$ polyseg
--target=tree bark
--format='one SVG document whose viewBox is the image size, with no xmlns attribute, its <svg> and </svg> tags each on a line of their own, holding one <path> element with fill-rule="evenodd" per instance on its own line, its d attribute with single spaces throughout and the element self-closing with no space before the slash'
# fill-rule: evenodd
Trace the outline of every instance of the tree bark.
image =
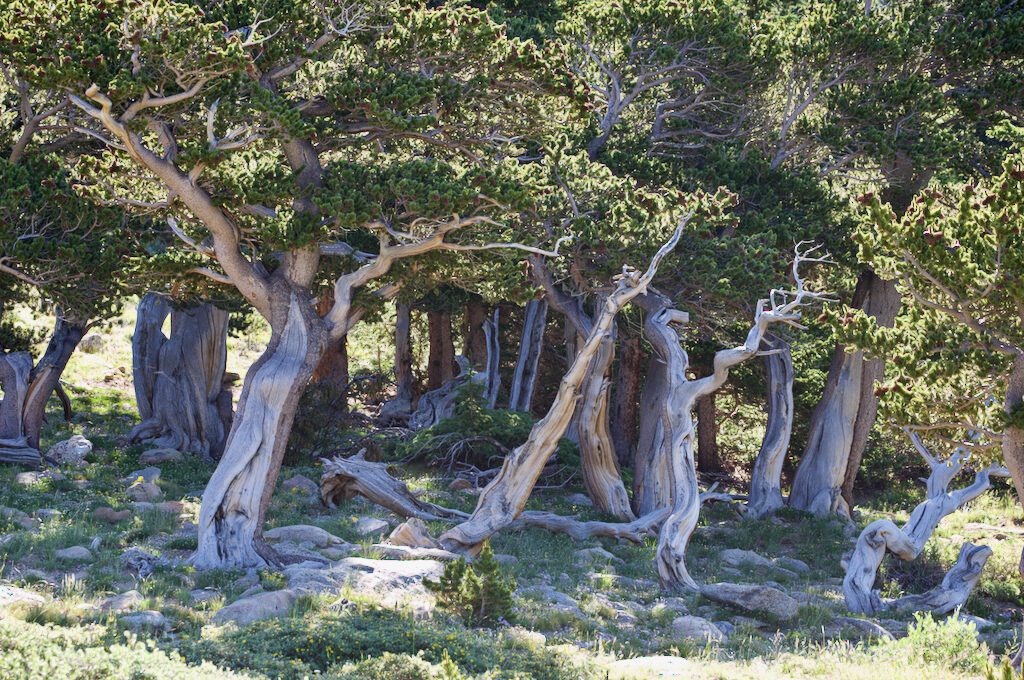
<svg viewBox="0 0 1024 680">
<path fill-rule="evenodd" d="M 167 339 L 162 330 L 164 324 L 171 311 L 171 307 L 166 296 L 151 292 L 146 294 L 141 298 L 137 308 L 137 317 L 132 339 L 133 383 L 137 407 L 141 421 L 145 421 L 153 417 L 155 383 L 159 373 L 159 359 L 160 351 Z"/>
<path fill-rule="evenodd" d="M 272 291 L 272 333 L 267 349 L 248 371 L 224 454 L 204 491 L 198 524 L 199 544 L 192 561 L 198 568 L 248 568 L 279 564 L 279 557 L 263 541 L 261 529 L 279 471 L 298 401 L 326 347 L 328 336 L 324 323 L 315 313 L 312 302 L 304 292 L 279 282 Z"/>
<path fill-rule="evenodd" d="M 712 473 L 721 471 L 722 467 L 717 439 L 718 429 L 715 394 L 711 393 L 701 398 L 696 401 L 697 426 L 697 468 L 703 473 Z"/>
<path fill-rule="evenodd" d="M 395 366 L 396 394 L 381 407 L 379 418 L 386 422 L 396 421 L 403 422 L 409 418 L 412 412 L 413 392 L 413 385 L 414 381 L 412 367 L 413 360 L 411 338 L 411 315 L 412 307 L 410 303 L 398 302 L 396 306 L 395 347 Z"/>
<path fill-rule="evenodd" d="M 874 393 L 875 381 L 882 377 L 885 364 L 880 360 L 866 360 L 862 351 L 849 352 L 840 344 L 835 350 L 822 398 L 812 414 L 807 445 L 798 468 L 789 502 L 792 507 L 819 515 L 835 512 L 849 518 L 852 486 L 877 410 L 878 400 Z M 880 326 L 891 327 L 900 306 L 900 296 L 893 282 L 882 280 L 871 271 L 864 271 L 859 278 L 852 305 L 875 317 Z"/>
<path fill-rule="evenodd" d="M 409 427 L 414 430 L 426 429 L 435 425 L 453 415 L 457 398 L 461 389 L 470 382 L 472 375 L 468 360 L 460 356 L 460 373 L 438 388 L 427 392 L 420 397 L 416 409 L 408 420 Z"/>
<path fill-rule="evenodd" d="M 28 389 L 25 399 L 23 420 L 24 432 L 28 446 L 39 449 L 46 404 L 53 393 L 70 358 L 86 331 L 86 323 L 65 315 L 62 310 L 57 310 L 53 334 L 44 353 L 31 371 Z"/>
<path fill-rule="evenodd" d="M 462 353 L 469 361 L 473 369 L 479 371 L 485 371 L 488 355 L 488 346 L 483 327 L 488 320 L 486 306 L 480 298 L 472 298 L 465 306 L 464 348 Z"/>
<path fill-rule="evenodd" d="M 612 412 L 610 417 L 612 437 L 617 458 L 620 466 L 631 466 L 636 448 L 639 411 L 639 397 L 641 385 L 641 376 L 642 352 L 641 341 L 639 337 L 620 338 L 620 351 L 618 373 L 613 396 Z"/>
<path fill-rule="evenodd" d="M 753 467 L 749 498 L 747 505 L 747 516 L 756 518 L 772 514 L 784 505 L 781 489 L 781 476 L 792 433 L 794 407 L 793 400 L 794 372 L 790 344 L 779 336 L 769 335 L 762 341 L 765 349 L 764 364 L 767 387 L 767 420 L 764 438 Z"/>
<path fill-rule="evenodd" d="M 348 398 L 347 391 L 350 379 L 347 340 L 347 335 L 337 341 L 329 343 L 319 363 L 313 373 L 311 381 L 313 383 L 331 386 L 337 393 L 338 398 L 336 402 L 341 411 L 348 411 Z M 321 294 L 317 302 L 316 311 L 321 317 L 327 313 L 334 304 L 334 298 L 333 291 L 329 290 Z"/>
<path fill-rule="evenodd" d="M 484 332 L 486 351 L 484 362 L 484 369 L 481 375 L 484 386 L 484 399 L 489 409 L 496 408 L 501 385 L 500 362 L 500 308 L 495 308 L 491 319 L 485 319 L 481 325 Z"/>
<path fill-rule="evenodd" d="M 451 381 L 455 374 L 455 355 L 452 337 L 451 314 L 444 312 L 428 311 L 428 333 L 429 349 L 427 390 L 434 390 Z"/>
<path fill-rule="evenodd" d="M 510 394 L 509 409 L 519 411 L 530 412 L 534 391 L 536 384 L 540 357 L 543 350 L 543 343 L 547 317 L 548 303 L 545 298 L 531 300 L 526 304 L 521 341 Z"/>
<path fill-rule="evenodd" d="M 38 448 L 29 446 L 25 437 L 23 417 L 25 400 L 28 392 L 32 362 L 31 355 L 25 352 L 0 353 L 0 389 L 4 395 L 0 403 L 0 462 L 38 468 L 41 464 L 41 454 Z"/>
<path fill-rule="evenodd" d="M 170 311 L 171 321 L 170 338 L 165 338 L 161 330 L 169 306 L 151 301 L 140 305 L 133 345 L 142 355 L 133 359 L 133 379 L 137 381 L 136 395 L 149 399 L 139 403 L 139 411 L 151 414 L 131 430 L 130 438 L 135 441 L 145 441 L 153 445 L 197 454 L 207 458 L 219 458 L 231 420 L 223 421 L 221 405 L 223 398 L 227 352 L 226 343 L 229 314 L 208 304 Z M 153 349 L 157 350 L 155 368 L 152 364 Z M 153 370 L 153 374 L 147 375 L 143 370 Z"/>
</svg>

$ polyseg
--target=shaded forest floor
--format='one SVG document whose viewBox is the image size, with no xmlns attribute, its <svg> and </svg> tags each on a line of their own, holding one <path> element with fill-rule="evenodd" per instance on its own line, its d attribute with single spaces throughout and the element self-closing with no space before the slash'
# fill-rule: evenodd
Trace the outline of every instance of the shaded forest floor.
<svg viewBox="0 0 1024 680">
<path fill-rule="evenodd" d="M 860 508 L 858 527 L 784 511 L 770 520 L 745 520 L 724 504 L 706 507 L 688 553 L 691 572 L 699 582 L 771 583 L 799 602 L 798 616 L 783 623 L 714 603 L 695 594 L 677 596 L 660 592 L 653 565 L 655 541 L 635 545 L 606 540 L 578 542 L 537 529 L 502 533 L 491 542 L 505 572 L 517 581 L 513 621 L 493 629 L 469 628 L 432 606 L 432 597 L 412 578 L 393 575 L 373 544 L 402 520 L 359 498 L 330 511 L 319 503 L 309 482 L 321 474 L 313 463 L 283 469 L 266 528 L 310 525 L 327 530 L 329 541 L 285 530 L 283 540 L 327 565 L 274 571 L 196 571 L 185 562 L 196 543 L 195 525 L 200 495 L 213 466 L 190 458 L 157 463 L 160 495 L 140 502 L 127 491 L 138 475 L 153 476 L 139 460 L 146 447 L 128 445 L 126 434 L 136 421 L 126 343 L 132 328 L 124 322 L 112 330 L 103 351 L 77 354 L 67 373 L 75 416 L 68 425 L 52 410 L 43 445 L 82 433 L 95 444 L 85 466 L 31 474 L 0 468 L 0 677 L 63 678 L 151 677 L 520 678 L 686 677 L 691 678 L 963 678 L 983 676 L 987 665 L 1016 644 L 1023 600 L 1015 565 L 1024 540 L 1020 511 L 1007 495 L 990 494 L 945 520 L 919 560 L 907 565 L 886 561 L 884 595 L 926 591 L 940 580 L 964 541 L 984 542 L 996 551 L 963 615 L 940 622 L 903 617 L 868 621 L 850 618 L 842 600 L 840 559 L 864 524 L 883 515 L 902 521 L 913 505 L 894 508 L 877 501 Z M 472 510 L 478 490 L 454 490 L 435 468 L 396 470 L 424 499 L 465 510 Z M 600 519 L 573 486 L 537 492 L 529 507 Z M 218 611 L 257 594 L 274 617 L 241 626 Z M 368 586 L 361 573 L 327 582 L 318 573 L 342 574 L 360 559 L 374 560 L 368 568 L 381 577 Z M 255 344 L 234 340 L 230 370 L 240 370 L 253 358 Z M 720 636 L 693 634 L 694 616 L 713 623 Z M 728 563 L 721 556 L 729 548 L 757 553 Z"/>
</svg>

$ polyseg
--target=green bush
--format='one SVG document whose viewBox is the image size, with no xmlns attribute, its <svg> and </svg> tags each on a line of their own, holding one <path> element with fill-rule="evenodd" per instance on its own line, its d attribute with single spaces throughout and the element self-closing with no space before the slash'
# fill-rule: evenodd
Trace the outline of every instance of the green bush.
<svg viewBox="0 0 1024 680">
<path fill-rule="evenodd" d="M 977 641 L 976 630 L 973 625 L 952 616 L 942 621 L 937 621 L 928 613 L 919 613 L 914 616 L 916 621 L 908 627 L 907 635 L 903 638 L 890 642 L 890 650 L 903 659 L 911 662 L 918 661 L 928 665 L 955 669 L 963 671 L 981 673 L 988 668 L 988 648 Z"/>
<path fill-rule="evenodd" d="M 512 593 L 516 587 L 514 581 L 502 574 L 500 566 L 495 559 L 489 544 L 485 543 L 478 557 L 471 565 L 463 558 L 446 564 L 442 575 L 438 581 L 424 579 L 424 585 L 437 595 L 439 607 L 458 616 L 469 625 L 493 625 L 504 620 L 509 621 L 512 616 Z"/>
</svg>

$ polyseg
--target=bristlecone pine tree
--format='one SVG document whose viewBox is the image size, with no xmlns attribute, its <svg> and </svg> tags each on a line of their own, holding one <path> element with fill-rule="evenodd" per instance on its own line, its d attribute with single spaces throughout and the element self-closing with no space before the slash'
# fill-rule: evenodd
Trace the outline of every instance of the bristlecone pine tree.
<svg viewBox="0 0 1024 680">
<path fill-rule="evenodd" d="M 463 558 L 448 563 L 438 581 L 424 579 L 424 585 L 437 596 L 439 607 L 457 615 L 470 625 L 493 625 L 503 620 L 510 621 L 512 617 L 512 594 L 516 586 L 514 580 L 504 575 L 488 542 L 482 549 L 473 562 L 469 563 Z"/>
</svg>

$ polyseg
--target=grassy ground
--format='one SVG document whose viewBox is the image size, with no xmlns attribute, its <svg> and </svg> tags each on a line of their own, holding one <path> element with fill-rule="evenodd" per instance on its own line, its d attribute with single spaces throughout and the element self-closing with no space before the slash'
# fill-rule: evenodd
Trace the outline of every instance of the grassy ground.
<svg viewBox="0 0 1024 680">
<path fill-rule="evenodd" d="M 611 678 L 656 677 L 729 678 L 973 678 L 1015 644 L 1023 601 L 1015 564 L 1024 541 L 1020 509 L 1007 494 L 989 494 L 945 520 L 920 559 L 908 565 L 885 563 L 884 594 L 924 591 L 939 581 L 965 540 L 987 543 L 996 551 L 965 611 L 995 622 L 982 633 L 955 619 L 939 622 L 904 617 L 883 622 L 900 633 L 897 640 L 862 639 L 856 631 L 836 625 L 836 618 L 848 615 L 842 602 L 840 559 L 859 529 L 786 511 L 768 520 L 745 520 L 723 505 L 706 508 L 688 553 L 691 572 L 698 581 L 777 582 L 802 603 L 798 618 L 788 626 L 767 625 L 689 593 L 676 597 L 659 591 L 653 566 L 654 541 L 635 546 L 602 539 L 579 543 L 538 530 L 502 533 L 492 543 L 518 584 L 513 625 L 492 630 L 468 628 L 439 612 L 424 621 L 409 611 L 383 607 L 358 593 L 345 593 L 351 603 L 338 610 L 338 597 L 302 597 L 288 618 L 263 621 L 242 629 L 212 626 L 209 618 L 252 584 L 242 572 L 198 572 L 183 563 L 195 545 L 194 525 L 200 495 L 212 467 L 197 460 L 160 464 L 163 498 L 183 503 L 179 513 L 134 510 L 123 478 L 138 467 L 142 447 L 129 445 L 125 436 L 136 419 L 130 380 L 130 313 L 112 323 L 103 352 L 76 354 L 66 374 L 75 414 L 70 424 L 51 410 L 43 446 L 81 432 L 95 444 L 85 468 L 60 470 L 67 478 L 18 483 L 15 469 L 0 468 L 0 506 L 10 509 L 0 515 L 0 580 L 44 595 L 45 604 L 15 606 L 0 612 L 0 678 L 314 677 L 357 678 Z M 311 523 L 362 547 L 362 554 L 375 557 L 374 548 L 354 530 L 357 518 L 376 515 L 396 524 L 399 519 L 357 498 L 332 511 L 310 503 L 305 494 L 277 490 L 266 527 Z M 163 632 L 129 633 L 124 618 L 100 609 L 107 597 L 133 589 L 144 597 L 135 609 L 159 611 L 168 623 Z M 470 492 L 452 492 L 436 469 L 403 469 L 408 485 L 432 501 L 469 510 L 477 498 Z M 717 557 L 725 547 L 753 550 L 767 557 L 791 557 L 807 562 L 810 572 L 791 576 L 769 568 L 726 568 Z M 681 639 L 671 624 L 683 611 L 735 628 L 723 642 L 704 645 Z M 571 489 L 540 491 L 530 504 L 591 519 L 599 516 L 587 507 L 566 502 Z M 142 577 L 122 564 L 121 554 L 135 546 L 173 562 Z M 245 338 L 231 340 L 230 370 L 242 373 L 258 352 L 259 328 Z M 860 525 L 884 515 L 903 521 L 911 508 L 869 503 L 860 509 Z M 94 557 L 74 565 L 56 558 L 58 549 L 86 545 Z M 129 519 L 112 524 L 92 516 L 97 507 L 131 510 Z M 542 593 L 545 585 L 572 599 L 579 608 L 554 606 Z M 254 576 L 266 590 L 283 587 L 281 575 L 266 570 Z M 317 480 L 315 465 L 286 467 L 282 481 L 300 473 Z M 612 556 L 583 561 L 578 550 L 600 546 Z M 191 591 L 206 588 L 217 591 L 212 598 L 196 603 Z"/>
</svg>

